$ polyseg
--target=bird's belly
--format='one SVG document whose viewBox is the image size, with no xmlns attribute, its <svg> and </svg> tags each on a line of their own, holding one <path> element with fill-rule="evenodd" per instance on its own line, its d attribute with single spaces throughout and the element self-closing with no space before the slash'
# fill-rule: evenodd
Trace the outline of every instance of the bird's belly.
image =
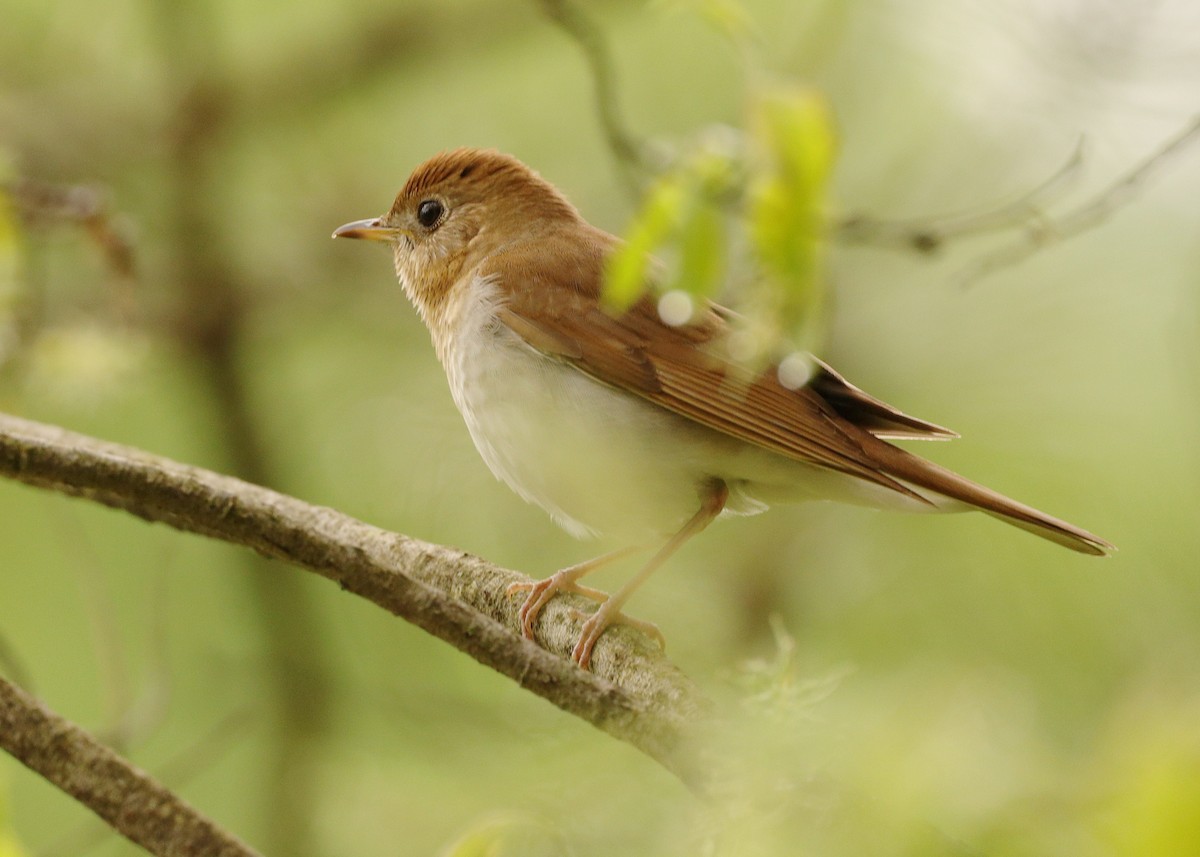
<svg viewBox="0 0 1200 857">
<path fill-rule="evenodd" d="M 504 328 L 487 338 L 466 337 L 446 362 L 452 393 L 479 452 L 492 472 L 526 500 L 540 506 L 568 531 L 577 536 L 602 533 L 631 539 L 671 532 L 700 508 L 700 488 L 707 477 L 706 462 L 724 440 L 699 426 L 629 394 L 600 383 L 575 368 L 535 352 Z"/>
</svg>

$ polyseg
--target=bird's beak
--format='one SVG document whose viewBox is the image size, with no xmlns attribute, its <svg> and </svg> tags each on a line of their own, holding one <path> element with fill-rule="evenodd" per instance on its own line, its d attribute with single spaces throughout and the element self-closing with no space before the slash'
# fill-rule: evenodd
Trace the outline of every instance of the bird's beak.
<svg viewBox="0 0 1200 857">
<path fill-rule="evenodd" d="M 372 218 L 347 223 L 337 228 L 332 234 L 332 238 L 348 238 L 387 242 L 394 241 L 401 232 L 398 228 L 385 225 L 381 218 Z"/>
</svg>

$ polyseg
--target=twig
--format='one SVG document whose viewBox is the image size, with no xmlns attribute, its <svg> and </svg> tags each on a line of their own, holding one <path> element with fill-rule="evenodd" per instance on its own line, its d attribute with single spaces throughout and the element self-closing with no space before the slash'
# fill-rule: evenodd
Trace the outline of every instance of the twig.
<svg viewBox="0 0 1200 857">
<path fill-rule="evenodd" d="M 19 177 L 0 185 L 0 193 L 8 195 L 27 229 L 40 230 L 64 226 L 78 230 L 99 252 L 103 259 L 115 315 L 122 324 L 132 325 L 140 320 L 135 291 L 137 275 L 137 249 L 129 219 L 111 205 L 107 192 L 99 186 L 54 184 L 27 177 Z M 36 325 L 37 319 L 24 318 L 22 326 Z"/>
<path fill-rule="evenodd" d="M 649 170 L 643 144 L 629 131 L 621 117 L 618 105 L 616 76 L 611 54 L 601 32 L 574 0 L 537 0 L 547 16 L 577 42 L 587 64 L 592 82 L 597 113 L 605 140 L 617 161 L 635 196 L 640 196 L 641 187 Z"/>
<path fill-rule="evenodd" d="M 134 693 L 125 656 L 116 608 L 103 563 L 77 515 L 79 509 L 56 504 L 51 511 L 56 517 L 56 528 L 60 534 L 59 548 L 68 564 L 74 569 L 92 632 L 92 649 L 97 665 L 100 685 L 106 698 L 106 718 L 111 725 L 109 729 L 100 733 L 103 740 L 119 752 L 128 752 L 130 747 L 121 740 L 114 740 L 113 728 L 124 719 L 132 704 Z"/>
<path fill-rule="evenodd" d="M 579 626 L 569 612 L 584 599 L 555 598 L 540 619 L 545 650 L 518 635 L 517 603 L 505 593 L 508 585 L 529 579 L 465 553 L 378 529 L 331 509 L 320 507 L 226 476 L 177 463 L 145 452 L 14 417 L 0 414 L 0 475 L 32 485 L 84 498 L 183 530 L 250 547 L 264 555 L 309 569 L 434 634 L 549 701 L 649 755 L 696 790 L 704 790 L 711 766 L 697 754 L 697 731 L 707 723 L 710 705 L 647 638 L 629 628 L 614 628 L 601 640 L 593 660 L 594 673 L 582 672 L 567 659 Z"/>
<path fill-rule="evenodd" d="M 836 238 L 851 243 L 869 243 L 931 254 L 941 249 L 952 239 L 1011 229 L 1017 231 L 1017 238 L 1004 246 L 979 258 L 960 275 L 959 280 L 966 285 L 1024 261 L 1046 247 L 1098 227 L 1134 196 L 1156 171 L 1188 145 L 1200 138 L 1200 115 L 1196 115 L 1187 125 L 1129 171 L 1083 204 L 1062 215 L 1053 216 L 1045 212 L 1043 202 L 1059 192 L 1063 184 L 1076 175 L 1083 162 L 1082 144 L 1077 147 L 1069 160 L 1043 183 L 1011 203 L 983 212 L 926 220 L 885 220 L 862 215 L 848 217 L 834 226 Z"/>
<path fill-rule="evenodd" d="M 237 711 L 223 717 L 197 740 L 161 765 L 156 766 L 158 775 L 164 779 L 173 783 L 177 790 L 193 779 L 196 774 L 209 769 L 231 749 L 240 733 L 244 733 L 249 722 L 247 711 Z M 64 834 L 52 844 L 39 850 L 39 857 L 77 857 L 104 843 L 107 837 L 111 835 L 106 828 L 89 819 Z"/>
<path fill-rule="evenodd" d="M 1029 222 L 1013 242 L 980 258 L 961 274 L 960 279 L 963 285 L 969 285 L 997 271 L 1020 263 L 1045 247 L 1077 236 L 1101 225 L 1116 211 L 1133 197 L 1157 170 L 1187 145 L 1200 139 L 1200 115 L 1196 115 L 1185 127 L 1127 173 L 1082 205 L 1059 217 Z"/>
<path fill-rule="evenodd" d="M 132 279 L 136 273 L 136 250 L 129 234 L 130 228 L 124 217 L 113 211 L 104 191 L 98 188 L 84 185 L 57 185 L 26 177 L 14 179 L 3 186 L 13 201 L 19 214 L 32 228 L 63 224 L 80 227 L 102 252 L 107 266 L 116 276 L 124 280 Z"/>
<path fill-rule="evenodd" d="M 168 718 L 172 691 L 172 676 L 170 666 L 170 652 L 169 615 L 167 595 L 167 563 L 162 563 L 154 568 L 155 579 L 152 584 L 147 610 L 148 614 L 149 640 L 145 648 L 148 660 L 137 693 L 131 697 L 115 718 L 98 733 L 99 738 L 120 752 L 126 752 L 155 733 Z"/>
<path fill-rule="evenodd" d="M 1061 190 L 1065 184 L 1077 176 L 1085 158 L 1082 138 L 1066 162 L 1039 185 L 1008 203 L 990 207 L 985 210 L 923 219 L 890 220 L 863 214 L 851 215 L 834 226 L 837 239 L 850 243 L 865 243 L 911 250 L 924 254 L 932 254 L 940 250 L 950 240 L 991 231 L 1020 227 L 1042 218 L 1043 202 Z"/>
<path fill-rule="evenodd" d="M 197 811 L 153 778 L 95 740 L 83 730 L 45 707 L 19 688 L 0 677 L 0 747 L 59 788 L 76 798 L 131 841 L 162 857 L 255 857 L 258 853 Z"/>
</svg>

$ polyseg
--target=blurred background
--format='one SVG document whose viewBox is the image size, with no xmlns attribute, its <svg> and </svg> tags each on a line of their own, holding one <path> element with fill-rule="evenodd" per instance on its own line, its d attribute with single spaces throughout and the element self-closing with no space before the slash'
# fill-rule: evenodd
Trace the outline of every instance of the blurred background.
<svg viewBox="0 0 1200 857">
<path fill-rule="evenodd" d="M 1200 146 L 1180 147 L 1083 232 L 1054 240 L 1058 223 L 1144 163 L 1200 113 L 1200 12 L 1186 0 L 997 0 L 993 2 L 695 2 L 595 2 L 585 12 L 611 47 L 622 116 L 636 135 L 677 146 L 715 125 L 744 125 L 748 97 L 767 80 L 812 84 L 828 98 L 842 144 L 832 193 L 837 212 L 908 221 L 1004 206 L 1058 173 L 1082 143 L 1081 162 L 1043 204 L 1044 247 L 983 277 L 962 276 L 1018 236 L 1000 229 L 950 242 L 938 252 L 834 241 L 828 248 L 830 319 L 822 355 L 868 392 L 964 435 L 918 451 L 1004 492 L 1090 529 L 1121 547 L 1108 561 L 1081 557 L 982 516 L 912 517 L 824 505 L 722 522 L 688 546 L 637 595 L 630 612 L 661 624 L 674 662 L 737 714 L 727 749 L 747 762 L 716 807 L 699 803 L 658 766 L 414 628 L 308 574 L 260 562 L 246 552 L 29 488 L 0 483 L 0 671 L 124 752 L 267 855 L 575 854 L 1193 855 L 1200 844 Z M 601 130 L 584 55 L 538 2 L 304 2 L 5 0 L 0 46 L 0 409 L 241 476 L 425 540 L 450 544 L 539 577 L 608 547 L 575 542 L 494 480 L 471 447 L 423 328 L 396 285 L 386 251 L 328 238 L 338 224 L 384 212 L 412 167 L 439 149 L 472 144 L 513 152 L 561 187 L 593 223 L 619 233 L 636 207 Z M 80 808 L 7 757 L 0 759 L 0 830 L 26 855 L 139 854 Z M 740 19 L 749 33 L 738 50 L 713 21 Z M 611 589 L 630 569 L 612 569 L 598 584 Z"/>
</svg>

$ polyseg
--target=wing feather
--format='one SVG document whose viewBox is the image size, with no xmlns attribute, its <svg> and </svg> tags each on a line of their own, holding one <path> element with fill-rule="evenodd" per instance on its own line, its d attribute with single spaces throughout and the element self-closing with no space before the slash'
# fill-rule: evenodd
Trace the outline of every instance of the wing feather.
<svg viewBox="0 0 1200 857">
<path fill-rule="evenodd" d="M 958 500 L 1080 552 L 1103 555 L 1113 546 L 1087 531 L 1033 509 L 886 442 L 886 438 L 945 439 L 958 436 L 950 430 L 910 416 L 861 391 L 820 360 L 810 383 L 798 389 L 785 388 L 770 369 L 753 378 L 721 356 L 720 340 L 729 330 L 730 311 L 711 304 L 687 325 L 670 327 L 660 320 L 654 301 L 646 297 L 617 317 L 606 312 L 598 301 L 604 261 L 617 239 L 593 228 L 581 242 L 577 229 L 570 236 L 540 235 L 536 243 L 512 248 L 493 258 L 484 273 L 506 284 L 499 319 L 533 348 L 569 363 L 602 382 L 627 391 L 707 427 L 794 460 L 852 475 L 931 505 L 936 503 L 916 490 Z"/>
<path fill-rule="evenodd" d="M 708 309 L 686 326 L 671 327 L 660 321 L 654 302 L 646 297 L 618 317 L 609 314 L 596 300 L 606 242 L 597 240 L 590 256 L 577 244 L 572 264 L 566 264 L 544 237 L 538 249 L 542 265 L 530 265 L 530 254 L 518 247 L 495 259 L 487 275 L 533 277 L 526 286 L 506 289 L 506 300 L 499 313 L 502 321 L 532 347 L 572 364 L 598 380 L 643 397 L 664 408 L 721 432 L 801 462 L 850 474 L 927 503 L 927 499 L 882 471 L 865 451 L 858 436 L 863 431 L 847 421 L 813 389 L 785 389 L 771 371 L 750 380 L 719 354 L 718 341 L 729 330 L 720 307 Z"/>
</svg>

